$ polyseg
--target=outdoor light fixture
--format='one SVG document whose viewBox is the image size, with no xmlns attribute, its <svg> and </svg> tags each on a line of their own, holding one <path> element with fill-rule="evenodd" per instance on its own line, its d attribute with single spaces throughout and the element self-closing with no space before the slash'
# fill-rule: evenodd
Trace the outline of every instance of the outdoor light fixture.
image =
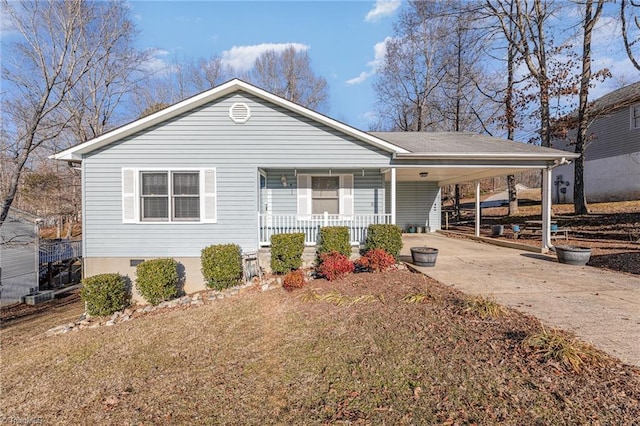
<svg viewBox="0 0 640 426">
<path fill-rule="evenodd" d="M 420 172 L 419 175 L 421 178 L 425 178 L 427 177 L 429 173 L 427 172 Z"/>
<path fill-rule="evenodd" d="M 285 175 L 282 175 L 281 179 L 280 180 L 283 186 L 283 187 L 287 187 L 287 179 Z"/>
</svg>

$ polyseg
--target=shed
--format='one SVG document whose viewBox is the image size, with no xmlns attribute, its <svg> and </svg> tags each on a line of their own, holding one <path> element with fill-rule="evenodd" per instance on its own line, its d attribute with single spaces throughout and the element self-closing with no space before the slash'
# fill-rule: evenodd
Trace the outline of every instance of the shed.
<svg viewBox="0 0 640 426">
<path fill-rule="evenodd" d="M 0 306 L 21 302 L 24 296 L 39 288 L 39 247 L 38 235 L 40 218 L 27 212 L 11 207 L 7 218 L 0 228 Z"/>
</svg>

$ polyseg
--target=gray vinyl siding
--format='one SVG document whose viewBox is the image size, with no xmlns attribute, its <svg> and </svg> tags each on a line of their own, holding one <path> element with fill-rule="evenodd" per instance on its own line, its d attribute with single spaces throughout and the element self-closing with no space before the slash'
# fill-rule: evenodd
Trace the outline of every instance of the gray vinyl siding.
<svg viewBox="0 0 640 426">
<path fill-rule="evenodd" d="M 237 243 L 245 250 L 257 250 L 257 213 L 258 169 L 288 169 L 293 165 L 299 169 L 337 169 L 370 168 L 379 170 L 389 164 L 390 154 L 306 118 L 247 94 L 235 93 L 96 151 L 84 158 L 85 243 L 85 257 L 126 257 L 199 256 L 201 249 L 211 244 Z M 215 168 L 217 177 L 217 223 L 122 224 L 122 168 L 153 168 L 159 170 L 175 168 Z M 269 183 L 278 199 L 273 205 L 274 211 L 295 213 L 295 198 L 290 197 L 295 188 L 295 176 L 289 175 L 290 189 L 282 188 L 279 174 L 269 173 Z M 228 117 L 229 107 L 236 102 L 246 102 L 251 109 L 251 118 L 244 124 L 235 124 Z M 364 190 L 362 202 L 354 201 L 363 209 L 370 196 Z M 355 180 L 355 187 L 372 184 Z M 375 180 L 374 172 L 370 172 L 371 181 Z"/>
<path fill-rule="evenodd" d="M 587 131 L 591 138 L 588 143 L 585 154 L 586 161 L 640 152 L 640 129 L 631 129 L 631 112 L 630 107 L 624 107 L 608 115 L 597 117 L 589 127 Z M 573 152 L 576 150 L 574 144 L 576 135 L 576 131 L 574 130 L 569 132 L 567 138 L 557 140 L 553 142 L 553 147 Z"/>
<path fill-rule="evenodd" d="M 440 188 L 436 182 L 415 182 L 397 182 L 396 191 L 396 224 L 406 231 L 409 225 L 420 226 L 425 226 L 431 230 L 437 230 L 441 229 L 441 219 Z M 390 183 L 386 181 L 386 208 L 389 213 L 391 203 L 390 196 Z"/>
<path fill-rule="evenodd" d="M 38 273 L 36 225 L 32 223 L 14 219 L 9 217 L 0 228 L 0 263 L 1 273 L 0 280 L 1 286 L 0 304 L 5 305 L 20 302 L 22 297 L 30 293 L 31 288 L 38 289 Z"/>
<path fill-rule="evenodd" d="M 269 213 L 274 214 L 297 214 L 297 181 L 296 174 L 324 175 L 330 172 L 334 175 L 351 174 L 354 178 L 354 214 L 384 214 L 384 189 L 383 180 L 384 176 L 380 173 L 380 169 L 365 169 L 363 177 L 362 169 L 325 169 L 266 169 L 268 196 L 270 202 Z M 282 176 L 286 176 L 288 187 L 284 188 L 281 181 Z"/>
</svg>

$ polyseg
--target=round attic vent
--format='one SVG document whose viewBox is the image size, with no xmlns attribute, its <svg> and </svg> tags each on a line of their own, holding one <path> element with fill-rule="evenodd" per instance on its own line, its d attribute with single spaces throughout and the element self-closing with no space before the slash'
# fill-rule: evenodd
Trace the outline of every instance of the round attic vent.
<svg viewBox="0 0 640 426">
<path fill-rule="evenodd" d="M 240 124 L 248 121 L 250 117 L 250 109 L 248 105 L 244 103 L 234 103 L 229 109 L 229 116 L 233 122 Z"/>
</svg>

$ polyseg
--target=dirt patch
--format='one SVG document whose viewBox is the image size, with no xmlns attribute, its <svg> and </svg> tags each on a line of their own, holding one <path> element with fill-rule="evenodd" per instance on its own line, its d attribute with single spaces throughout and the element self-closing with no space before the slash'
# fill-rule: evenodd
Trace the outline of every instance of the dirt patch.
<svg viewBox="0 0 640 426">
<path fill-rule="evenodd" d="M 88 423 L 113 424 L 146 424 L 169 423 L 232 424 L 241 419 L 244 424 L 324 424 L 345 423 L 368 424 L 633 424 L 640 416 L 640 372 L 602 353 L 598 361 L 589 362 L 577 373 L 552 360 L 545 360 L 522 342 L 542 327 L 536 319 L 505 308 L 497 318 L 478 315 L 465 295 L 419 274 L 402 271 L 382 274 L 354 274 L 336 284 L 317 279 L 299 291 L 248 292 L 240 296 L 189 309 L 170 311 L 116 325 L 47 338 L 42 334 L 2 347 L 3 392 L 0 396 L 3 418 L 36 418 L 46 424 L 76 424 L 79 418 Z M 3 338 L 13 333 L 14 326 L 3 330 Z"/>
</svg>

